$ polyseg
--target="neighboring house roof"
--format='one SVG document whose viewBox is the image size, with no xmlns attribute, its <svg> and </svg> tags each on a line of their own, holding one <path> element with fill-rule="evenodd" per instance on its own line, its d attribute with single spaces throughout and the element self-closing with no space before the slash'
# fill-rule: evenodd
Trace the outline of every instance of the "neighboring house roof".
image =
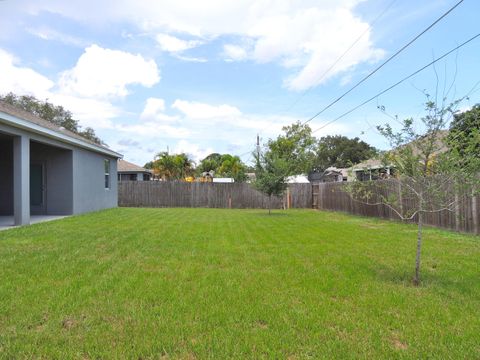
<svg viewBox="0 0 480 360">
<path fill-rule="evenodd" d="M 114 157 L 121 158 L 122 155 L 103 145 L 98 144 L 73 132 L 58 126 L 48 121 L 16 107 L 2 101 L 0 101 L 0 121 L 9 125 L 34 132 L 62 142 L 73 144 L 91 150 L 109 155 Z"/>
<path fill-rule="evenodd" d="M 351 170 L 356 171 L 380 169 L 387 167 L 380 159 L 369 159 L 353 166 Z"/>
<path fill-rule="evenodd" d="M 372 170 L 393 167 L 393 165 L 387 165 L 380 159 L 372 158 L 355 165 L 352 168 L 353 171 Z M 437 155 L 443 153 L 448 150 L 445 140 L 450 131 L 446 130 L 440 130 L 434 146 L 437 150 L 431 155 Z M 417 144 L 423 139 L 421 139 L 402 146 L 412 146 L 414 156 L 415 155 L 419 155 L 420 151 Z"/>
<path fill-rule="evenodd" d="M 137 165 L 121 159 L 119 159 L 118 162 L 117 171 L 118 173 L 127 172 L 131 173 L 132 172 L 138 173 L 139 172 L 147 173 L 151 173 L 151 171 Z"/>
<path fill-rule="evenodd" d="M 347 168 L 342 168 L 330 167 L 325 170 L 328 171 L 335 172 L 340 174 L 344 177 L 348 177 L 349 173 L 349 169 Z"/>
</svg>

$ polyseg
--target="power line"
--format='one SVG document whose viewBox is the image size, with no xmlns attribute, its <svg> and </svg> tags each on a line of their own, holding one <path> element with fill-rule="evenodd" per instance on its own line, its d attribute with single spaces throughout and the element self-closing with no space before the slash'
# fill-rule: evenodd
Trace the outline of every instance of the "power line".
<svg viewBox="0 0 480 360">
<path fill-rule="evenodd" d="M 330 67 L 322 73 L 322 75 L 316 80 L 319 84 L 335 67 L 350 51 L 369 31 L 374 24 L 390 9 L 397 0 L 392 0 L 387 6 L 369 25 L 341 55 L 332 63 Z M 307 95 L 311 90 L 313 88 L 309 88 L 309 89 L 303 92 L 292 104 L 285 112 L 287 112 L 293 108 L 297 103 L 301 101 L 303 97 Z"/>
<path fill-rule="evenodd" d="M 480 32 L 466 41 L 452 49 L 438 58 L 434 60 L 392 85 L 385 89 L 351 109 L 311 132 L 314 133 L 320 130 L 333 123 L 346 116 L 380 96 L 394 88 L 402 83 L 407 80 L 446 57 L 457 50 L 471 42 L 480 36 Z"/>
<path fill-rule="evenodd" d="M 461 4 L 465 0 L 460 0 L 452 7 L 444 13 L 442 15 L 426 28 L 398 50 L 385 61 L 364 77 L 352 87 L 322 109 L 313 116 L 304 122 L 303 124 L 306 124 L 314 119 L 338 102 L 355 89 L 372 76 L 402 52 L 432 28 Z"/>
<path fill-rule="evenodd" d="M 390 9 L 397 0 L 393 0 L 377 16 L 362 33 L 359 37 L 355 39 L 349 47 L 335 60 L 325 72 L 321 75 L 317 81 L 318 83 L 326 77 L 333 69 L 350 51 L 365 35 L 378 20 Z M 286 113 L 289 111 L 307 95 L 313 88 L 309 88 L 300 95 L 287 109 L 282 112 Z M 266 130 L 268 126 L 258 131 L 261 133 Z"/>
</svg>

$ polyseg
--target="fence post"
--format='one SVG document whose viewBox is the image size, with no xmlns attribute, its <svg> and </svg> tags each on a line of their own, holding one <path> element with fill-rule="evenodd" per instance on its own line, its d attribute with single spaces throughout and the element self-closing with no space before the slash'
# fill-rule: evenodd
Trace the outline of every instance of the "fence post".
<svg viewBox="0 0 480 360">
<path fill-rule="evenodd" d="M 287 209 L 290 209 L 290 187 L 287 187 L 287 194 L 286 192 L 287 198 Z"/>
</svg>

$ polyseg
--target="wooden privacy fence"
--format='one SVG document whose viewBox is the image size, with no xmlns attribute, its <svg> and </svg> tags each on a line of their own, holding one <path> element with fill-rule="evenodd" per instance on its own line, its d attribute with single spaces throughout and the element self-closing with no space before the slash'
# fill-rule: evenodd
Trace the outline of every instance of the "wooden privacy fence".
<svg viewBox="0 0 480 360">
<path fill-rule="evenodd" d="M 130 207 L 194 207 L 217 208 L 254 208 L 267 209 L 269 205 L 269 198 L 246 183 L 190 183 L 182 182 L 134 181 L 122 182 L 118 183 L 119 206 Z M 281 198 L 273 197 L 271 205 L 272 209 L 289 208 L 312 208 L 312 189 L 310 184 L 290 184 L 286 194 Z"/>
<path fill-rule="evenodd" d="M 322 210 L 327 210 L 340 211 L 359 215 L 391 219 L 400 220 L 397 214 L 384 205 L 370 205 L 354 200 L 345 190 L 346 183 L 321 183 L 312 185 L 313 207 Z M 457 194 L 458 203 L 454 211 L 445 210 L 440 212 L 432 213 L 426 213 L 424 217 L 425 224 L 460 231 L 480 234 L 480 221 L 479 217 L 480 203 L 480 196 L 473 197 L 468 194 Z M 403 199 L 402 204 L 406 209 L 411 205 L 411 199 Z M 384 196 L 390 195 L 385 193 Z"/>
</svg>

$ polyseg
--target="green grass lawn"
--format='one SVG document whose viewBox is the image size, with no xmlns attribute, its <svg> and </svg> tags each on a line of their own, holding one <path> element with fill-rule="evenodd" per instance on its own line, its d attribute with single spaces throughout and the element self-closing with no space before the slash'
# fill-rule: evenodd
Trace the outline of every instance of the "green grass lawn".
<svg viewBox="0 0 480 360">
<path fill-rule="evenodd" d="M 310 211 L 275 211 L 272 216 L 260 210 L 173 209 L 122 209 L 111 210 L 0 232 L 0 358 L 52 358 L 65 359 L 130 358 L 134 359 L 185 358 L 289 358 L 407 358 L 480 359 L 480 238 L 432 229 L 426 229 L 422 268 L 423 282 L 417 289 L 411 285 L 414 263 L 416 230 L 415 226 L 339 214 Z"/>
</svg>

